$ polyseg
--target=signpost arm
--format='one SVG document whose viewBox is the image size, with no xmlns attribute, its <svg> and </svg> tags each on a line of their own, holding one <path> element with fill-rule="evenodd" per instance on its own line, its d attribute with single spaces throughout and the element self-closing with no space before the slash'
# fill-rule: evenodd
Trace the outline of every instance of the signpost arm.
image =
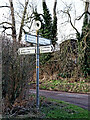
<svg viewBox="0 0 90 120">
<path fill-rule="evenodd" d="M 39 44 L 38 31 L 36 31 L 36 37 L 37 35 L 36 40 L 36 106 L 38 110 L 39 108 Z"/>
</svg>

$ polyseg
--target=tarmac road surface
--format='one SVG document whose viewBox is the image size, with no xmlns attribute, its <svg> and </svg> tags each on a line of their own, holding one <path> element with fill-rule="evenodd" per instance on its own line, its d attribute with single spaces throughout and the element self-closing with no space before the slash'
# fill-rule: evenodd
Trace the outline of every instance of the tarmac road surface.
<svg viewBox="0 0 90 120">
<path fill-rule="evenodd" d="M 89 99 L 90 101 L 89 96 L 88 94 L 71 93 L 63 92 L 55 91 L 41 90 L 39 90 L 40 97 L 41 96 L 45 96 L 45 97 L 54 99 L 64 101 L 69 103 L 72 104 L 76 105 L 82 108 L 90 110 L 90 104 Z M 36 89 L 30 89 L 30 93 L 32 93 L 36 94 Z"/>
</svg>

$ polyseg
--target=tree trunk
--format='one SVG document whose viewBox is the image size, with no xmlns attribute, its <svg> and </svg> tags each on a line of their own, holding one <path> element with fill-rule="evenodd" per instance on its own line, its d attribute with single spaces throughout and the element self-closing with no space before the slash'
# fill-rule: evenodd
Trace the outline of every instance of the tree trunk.
<svg viewBox="0 0 90 120">
<path fill-rule="evenodd" d="M 11 13 L 12 21 L 12 34 L 13 42 L 16 42 L 16 31 L 15 18 L 14 12 L 13 1 L 11 0 L 9 0 Z"/>
<path fill-rule="evenodd" d="M 90 5 L 89 1 L 86 1 L 85 6 L 85 12 L 89 12 L 90 14 Z M 90 15 L 88 13 L 88 24 L 90 20 Z"/>
<path fill-rule="evenodd" d="M 57 0 L 55 0 L 54 3 L 53 14 L 54 17 L 56 14 L 56 12 Z"/>
<path fill-rule="evenodd" d="M 22 38 L 22 31 L 24 26 L 24 22 L 26 11 L 27 13 L 27 8 L 29 1 L 30 0 L 27 0 L 25 3 L 25 5 L 23 15 L 21 22 L 21 24 L 19 34 L 18 41 L 20 42 Z"/>
</svg>

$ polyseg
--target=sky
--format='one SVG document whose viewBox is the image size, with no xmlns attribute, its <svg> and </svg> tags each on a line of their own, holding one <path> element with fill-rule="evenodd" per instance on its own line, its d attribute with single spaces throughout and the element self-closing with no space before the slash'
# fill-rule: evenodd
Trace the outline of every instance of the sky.
<svg viewBox="0 0 90 120">
<path fill-rule="evenodd" d="M 58 21 L 58 28 L 57 26 L 58 30 L 58 36 L 57 34 L 58 38 L 58 43 L 59 43 L 64 40 L 67 39 L 69 39 L 71 36 L 71 38 L 75 38 L 75 35 L 71 35 L 71 34 L 75 34 L 75 32 L 72 28 L 70 24 L 62 25 L 60 24 L 62 23 L 68 19 L 66 16 L 65 17 L 64 15 L 62 19 L 62 14 L 61 15 L 60 10 L 63 10 L 65 8 L 65 4 L 66 2 L 68 6 L 71 2 L 73 4 L 73 8 L 71 13 L 72 17 L 72 21 L 74 21 L 75 17 L 79 16 L 83 13 L 85 6 L 84 8 L 84 3 L 80 0 L 57 0 L 57 9 L 58 15 L 57 13 Z M 5 8 L 1 9 L 0 7 L 0 21 L 4 21 L 7 17 L 10 17 L 10 13 L 9 15 L 10 12 L 7 7 L 5 10 Z M 40 13 L 44 12 L 42 10 L 42 0 L 29 0 L 34 4 L 32 5 L 37 5 L 38 11 Z M 46 2 L 51 14 L 53 14 L 53 10 L 54 0 L 46 0 Z M 75 23 L 76 27 L 79 31 L 80 32 L 82 27 L 83 19 L 82 19 L 78 22 Z M 6 5 L 8 4 L 8 0 L 0 0 L 0 5 Z M 19 0 L 13 0 L 14 4 L 15 10 L 17 10 L 17 1 Z M 20 0 L 24 5 L 24 1 L 26 0 Z M 1 33 L 1 29 L 0 31 Z"/>
</svg>

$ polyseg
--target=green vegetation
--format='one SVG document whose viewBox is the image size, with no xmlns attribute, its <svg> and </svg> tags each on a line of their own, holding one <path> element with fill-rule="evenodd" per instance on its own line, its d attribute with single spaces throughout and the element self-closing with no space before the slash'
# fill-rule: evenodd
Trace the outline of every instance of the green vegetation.
<svg viewBox="0 0 90 120">
<path fill-rule="evenodd" d="M 35 21 L 36 20 L 42 21 L 41 22 L 42 25 L 40 31 L 39 29 L 39 34 L 43 37 L 51 40 L 51 41 L 54 46 L 54 48 L 57 40 L 57 16 L 58 15 L 54 14 L 53 19 L 48 8 L 45 1 L 42 2 L 43 11 L 43 15 L 39 14 L 37 11 L 37 9 L 35 9 L 34 14 Z M 40 64 L 43 65 L 52 57 L 51 54 L 52 53 L 49 53 L 45 54 L 41 54 L 40 57 Z"/>
<path fill-rule="evenodd" d="M 58 100 L 50 99 L 51 98 L 47 99 L 45 97 L 41 96 L 40 99 L 40 107 L 39 111 L 36 110 L 35 99 L 35 95 L 30 95 L 31 99 L 33 99 L 33 105 L 32 105 L 32 101 L 29 102 L 31 102 L 31 106 L 32 106 L 30 110 L 30 112 L 21 116 L 19 115 L 16 117 L 12 117 L 7 119 L 10 120 L 19 120 L 17 119 L 22 120 L 33 120 L 31 119 L 35 120 L 33 119 L 37 120 L 41 118 L 43 120 L 43 119 L 47 119 L 50 118 L 50 120 L 54 118 L 59 119 L 57 120 L 61 119 L 65 119 L 66 118 L 70 120 L 70 118 L 79 119 L 77 120 L 81 119 L 85 119 L 85 120 L 90 117 L 89 116 L 90 111 L 84 109 L 72 104 L 69 104 L 69 103 Z M 4 120 L 8 120 L 6 119 L 1 119 Z"/>
<path fill-rule="evenodd" d="M 85 81 L 81 82 L 75 82 L 71 83 L 66 80 L 49 80 L 51 81 L 46 81 L 45 83 L 45 81 L 40 84 L 40 87 L 41 89 L 54 90 L 66 92 L 71 92 L 82 93 L 86 93 L 90 92 L 89 84 L 84 82 Z"/>
<path fill-rule="evenodd" d="M 50 104 L 41 109 L 41 111 L 45 114 L 45 118 L 59 118 L 57 119 L 64 118 L 75 118 L 79 119 L 80 118 L 85 118 L 83 119 L 88 118 L 88 110 L 85 110 L 81 108 L 71 104 L 69 104 L 65 102 L 57 100 L 49 99 L 48 98 L 47 103 Z"/>
<path fill-rule="evenodd" d="M 88 13 L 85 13 L 84 20 L 82 28 L 82 33 L 80 36 L 79 34 L 77 38 L 78 40 L 78 54 L 79 52 L 78 58 L 79 62 L 78 60 L 79 64 L 79 65 L 83 73 L 84 77 L 88 77 L 86 76 L 90 75 L 90 63 L 89 65 L 90 58 L 89 54 L 90 48 L 90 21 L 88 21 Z"/>
</svg>

